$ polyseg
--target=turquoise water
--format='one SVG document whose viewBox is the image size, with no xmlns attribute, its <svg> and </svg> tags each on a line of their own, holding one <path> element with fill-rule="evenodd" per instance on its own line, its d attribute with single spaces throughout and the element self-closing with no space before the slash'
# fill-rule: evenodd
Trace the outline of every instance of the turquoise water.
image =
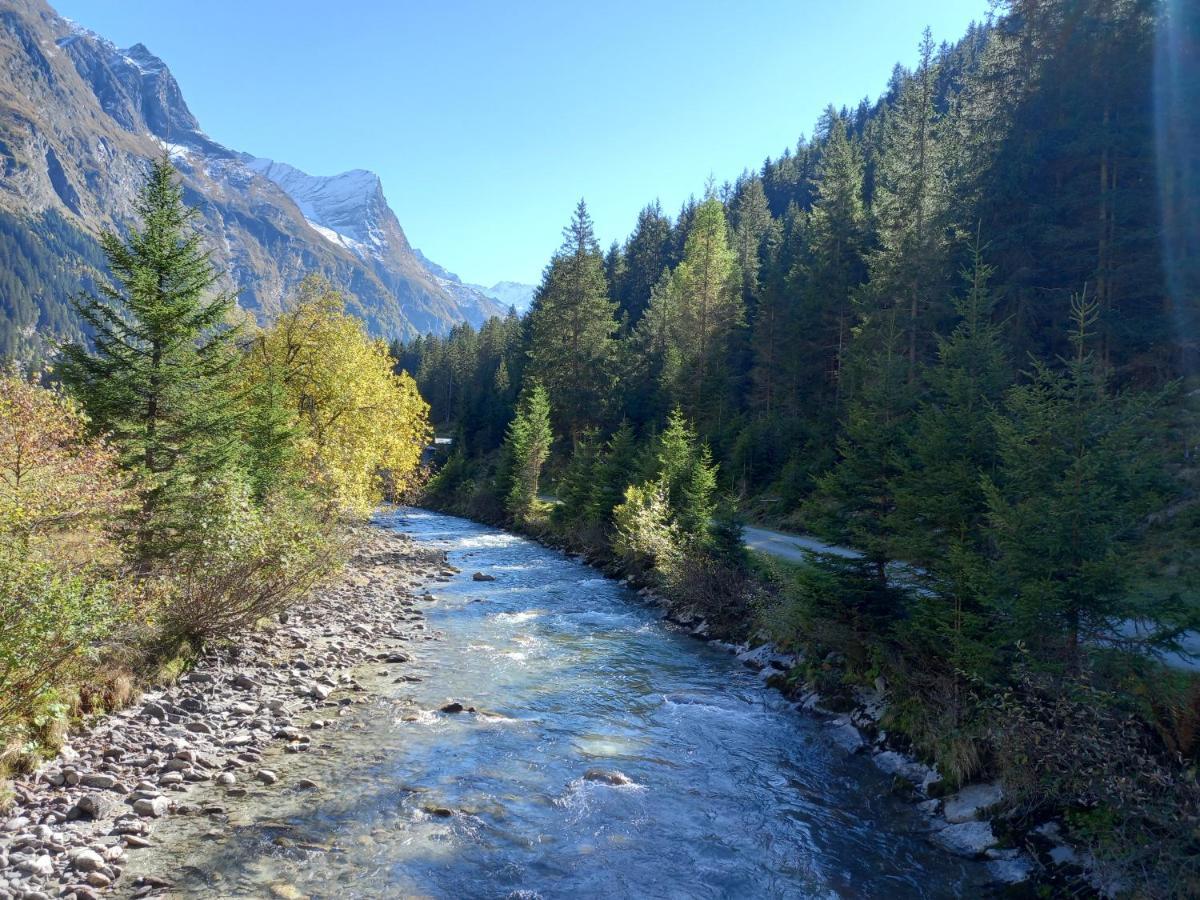
<svg viewBox="0 0 1200 900">
<path fill-rule="evenodd" d="M 406 509 L 380 522 L 410 532 L 419 541 L 444 549 L 463 574 L 430 588 L 439 601 L 423 606 L 436 641 L 412 645 L 414 682 L 372 681 L 373 699 L 323 733 L 324 753 L 292 756 L 278 766 L 288 780 L 310 775 L 325 785 L 321 793 L 289 791 L 229 804 L 230 824 L 222 829 L 174 819 L 163 835 L 175 882 L 200 896 L 252 896 L 500 898 L 617 897 L 978 897 L 985 880 L 981 865 L 952 857 L 925 842 L 920 815 L 889 793 L 890 781 L 860 757 L 848 757 L 826 741 L 821 721 L 798 712 L 729 654 L 672 631 L 631 592 L 565 556 L 503 531 L 420 510 Z M 453 699 L 480 711 L 455 715 L 436 712 Z M 601 769 L 615 784 L 584 778 L 589 769 Z M 472 582 L 476 569 L 495 575 L 496 582 Z"/>
</svg>

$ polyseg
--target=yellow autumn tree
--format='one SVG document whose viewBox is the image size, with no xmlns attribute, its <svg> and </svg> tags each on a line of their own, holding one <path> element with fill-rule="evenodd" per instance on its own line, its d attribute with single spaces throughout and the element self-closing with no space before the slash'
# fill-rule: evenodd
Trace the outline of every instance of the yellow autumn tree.
<svg viewBox="0 0 1200 900">
<path fill-rule="evenodd" d="M 408 373 L 397 374 L 385 343 L 368 337 L 360 320 L 344 312 L 343 296 L 319 275 L 304 280 L 294 304 L 269 328 L 256 334 L 246 360 L 251 392 L 270 395 L 276 385 L 282 397 L 300 465 L 307 467 L 306 476 L 320 486 L 341 513 L 365 516 L 382 498 L 385 474 L 398 489 L 410 480 L 432 435 L 428 420 L 428 407 Z"/>
</svg>

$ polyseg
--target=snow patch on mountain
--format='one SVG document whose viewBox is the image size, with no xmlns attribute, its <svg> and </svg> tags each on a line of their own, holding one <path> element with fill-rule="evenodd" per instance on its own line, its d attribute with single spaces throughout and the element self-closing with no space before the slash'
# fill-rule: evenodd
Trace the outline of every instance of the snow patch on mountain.
<svg viewBox="0 0 1200 900">
<path fill-rule="evenodd" d="M 524 313 L 530 308 L 537 286 L 510 281 L 500 281 L 490 287 L 470 285 L 474 288 L 497 302 L 506 308 L 511 307 L 519 313 Z"/>
<path fill-rule="evenodd" d="M 248 157 L 244 160 L 247 167 L 273 181 L 295 202 L 306 219 L 325 237 L 352 250 L 361 256 L 368 253 L 381 254 L 388 250 L 387 240 L 379 221 L 381 207 L 387 207 L 380 180 L 376 174 L 366 170 L 356 169 L 332 176 L 314 176 L 288 164 L 264 158 Z"/>
</svg>

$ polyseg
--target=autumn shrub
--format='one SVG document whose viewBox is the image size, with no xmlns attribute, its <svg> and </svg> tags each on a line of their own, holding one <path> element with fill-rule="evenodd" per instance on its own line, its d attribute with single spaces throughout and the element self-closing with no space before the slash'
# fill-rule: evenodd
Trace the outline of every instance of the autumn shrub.
<svg viewBox="0 0 1200 900">
<path fill-rule="evenodd" d="M 33 559 L 11 543 L 0 546 L 0 737 L 18 735 L 26 725 L 39 724 L 38 718 L 57 717 L 67 710 L 55 707 L 64 697 L 64 689 L 97 661 L 102 641 L 119 620 L 121 611 L 113 583 L 96 570 L 82 569 L 72 573 L 47 562 Z"/>
<path fill-rule="evenodd" d="M 286 609 L 335 568 L 341 558 L 341 541 L 310 499 L 301 494 L 283 493 L 260 505 L 255 503 L 245 479 L 231 478 L 207 485 L 196 499 L 189 530 L 195 539 L 172 561 L 169 577 L 168 598 L 161 615 L 166 635 L 197 641 L 230 636 Z"/>
<path fill-rule="evenodd" d="M 65 552 L 72 549 L 84 558 L 108 550 L 109 525 L 128 502 L 114 452 L 102 441 L 87 438 L 86 420 L 77 404 L 56 389 L 43 388 L 13 372 L 0 373 L 0 538 L 20 546 L 24 552 L 43 555 L 49 560 L 62 559 Z"/>
<path fill-rule="evenodd" d="M 115 579 L 120 556 L 108 529 L 127 501 L 112 451 L 102 442 L 86 437 L 86 421 L 77 406 L 60 392 L 38 386 L 14 373 L 0 374 L 0 736 L 19 737 L 62 717 L 74 684 L 98 660 L 104 639 L 127 611 Z"/>
</svg>

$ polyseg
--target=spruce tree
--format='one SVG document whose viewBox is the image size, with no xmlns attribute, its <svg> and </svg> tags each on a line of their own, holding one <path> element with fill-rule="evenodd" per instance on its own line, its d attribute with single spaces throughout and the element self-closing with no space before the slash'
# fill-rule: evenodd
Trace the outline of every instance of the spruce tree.
<svg viewBox="0 0 1200 900">
<path fill-rule="evenodd" d="M 887 523 L 894 532 L 893 553 L 916 568 L 913 576 L 927 587 L 916 598 L 904 631 L 923 657 L 945 659 L 954 673 L 954 710 L 959 709 L 961 672 L 984 674 L 993 652 L 986 602 L 989 548 L 985 541 L 987 506 L 982 479 L 996 473 L 997 441 L 992 417 L 1011 381 L 1000 329 L 991 319 L 993 300 L 988 286 L 994 270 L 983 261 L 983 249 L 976 239 L 970 268 L 963 272 L 968 291 L 954 302 L 961 321 L 950 335 L 939 340 L 938 362 L 925 373 L 928 394 L 917 410 L 906 456 L 902 458 L 895 488 L 896 507 Z"/>
<path fill-rule="evenodd" d="M 565 232 L 563 245 L 548 266 L 529 315 L 529 373 L 543 385 L 553 400 L 556 418 L 563 431 L 576 443 L 586 428 L 601 423 L 613 382 L 613 363 L 616 349 L 613 335 L 618 325 L 614 318 L 615 304 L 609 299 L 602 258 L 585 203 L 581 199 Z"/>
<path fill-rule="evenodd" d="M 175 171 L 165 157 L 154 162 L 135 206 L 142 224 L 125 239 L 109 231 L 101 239 L 115 283 L 98 285 L 99 295 L 79 295 L 74 308 L 93 330 L 93 350 L 80 343 L 65 345 L 59 374 L 84 406 L 96 431 L 109 434 L 142 500 L 142 508 L 134 529 L 134 554 L 144 564 L 168 557 L 185 540 L 181 522 L 198 488 L 231 472 L 241 451 L 237 404 L 232 394 L 231 375 L 237 360 L 233 345 L 235 329 L 224 327 L 234 296 L 214 289 L 221 277 L 211 263 L 200 233 L 194 226 L 195 211 L 185 206 Z"/>
<path fill-rule="evenodd" d="M 624 248 L 624 269 L 617 285 L 620 315 L 627 323 L 628 328 L 635 328 L 650 302 L 651 291 L 663 272 L 670 264 L 671 221 L 663 214 L 660 203 L 656 201 L 640 211 L 634 230 Z"/>
<path fill-rule="evenodd" d="M 930 31 L 926 28 L 920 47 L 920 62 L 915 72 L 901 76 L 897 100 L 885 119 L 882 146 L 876 170 L 873 210 L 879 246 L 870 259 L 871 280 L 880 301 L 897 308 L 902 315 L 897 324 L 903 329 L 908 379 L 913 382 L 933 331 L 930 322 L 936 323 L 945 277 L 948 201 L 935 98 L 938 67 Z"/>
<path fill-rule="evenodd" d="M 559 501 L 553 511 L 553 518 L 560 523 L 576 524 L 585 522 L 591 517 L 594 485 L 600 461 L 594 432 L 586 432 L 579 440 L 572 452 L 565 471 L 558 482 L 556 494 Z"/>
<path fill-rule="evenodd" d="M 549 457 L 553 436 L 551 425 L 551 407 L 546 389 L 539 382 L 531 381 L 522 390 L 515 415 L 508 428 L 504 448 L 507 463 L 505 467 L 507 483 L 504 487 L 505 508 L 517 525 L 527 523 L 537 507 L 539 481 L 542 469 Z"/>
<path fill-rule="evenodd" d="M 835 414 L 843 398 L 843 368 L 854 322 L 853 295 L 865 280 L 866 215 L 862 196 L 864 166 L 860 149 L 849 138 L 844 120 L 830 109 L 825 114 L 826 137 L 814 181 L 816 197 L 808 228 L 808 255 L 803 267 L 797 274 L 797 286 L 803 295 L 806 312 L 799 332 L 793 335 L 795 346 L 802 347 L 808 357 L 805 378 L 833 400 L 832 407 Z"/>
<path fill-rule="evenodd" d="M 669 416 L 666 427 L 658 438 L 655 458 L 657 478 L 665 487 L 669 504 L 674 511 L 683 507 L 684 493 L 691 477 L 696 450 L 695 446 L 696 438 L 681 409 L 677 406 Z"/>
<path fill-rule="evenodd" d="M 907 377 L 907 363 L 895 309 L 889 309 L 866 321 L 857 336 L 853 364 L 857 370 L 857 392 L 848 406 L 838 445 L 838 461 L 834 467 L 818 479 L 816 492 L 810 506 L 815 523 L 829 539 L 846 543 L 862 552 L 881 587 L 887 583 L 886 565 L 895 558 L 891 518 L 894 512 L 896 481 L 902 466 L 914 395 Z"/>
<path fill-rule="evenodd" d="M 699 545 L 706 544 L 710 535 L 712 517 L 716 509 L 717 467 L 713 462 L 710 448 L 705 442 L 693 456 L 682 490 L 676 518 L 682 532 Z"/>
<path fill-rule="evenodd" d="M 597 465 L 591 500 L 590 519 L 607 526 L 611 524 L 612 511 L 623 502 L 626 488 L 636 480 L 636 474 L 638 450 L 633 429 L 628 422 L 623 422 L 609 440 Z"/>
<path fill-rule="evenodd" d="M 1008 390 L 1001 413 L 993 418 L 998 440 L 999 465 L 996 474 L 984 481 L 989 521 L 987 538 L 997 549 L 996 604 L 1013 628 L 1012 636 L 1032 649 L 1036 661 L 1078 671 L 1085 646 L 1122 641 L 1135 617 L 1166 622 L 1183 612 L 1173 603 L 1150 609 L 1130 591 L 1132 545 L 1146 514 L 1159 502 L 1155 476 L 1159 455 L 1147 422 L 1155 398 L 1111 391 L 1105 370 L 1092 346 L 1099 305 L 1085 295 L 1076 295 L 1071 306 L 1074 326 L 1070 339 L 1075 354 L 1056 368 L 1037 361 L 1026 382 Z M 1159 632 L 1165 639 L 1177 636 L 1177 628 L 1168 627 Z"/>
</svg>

